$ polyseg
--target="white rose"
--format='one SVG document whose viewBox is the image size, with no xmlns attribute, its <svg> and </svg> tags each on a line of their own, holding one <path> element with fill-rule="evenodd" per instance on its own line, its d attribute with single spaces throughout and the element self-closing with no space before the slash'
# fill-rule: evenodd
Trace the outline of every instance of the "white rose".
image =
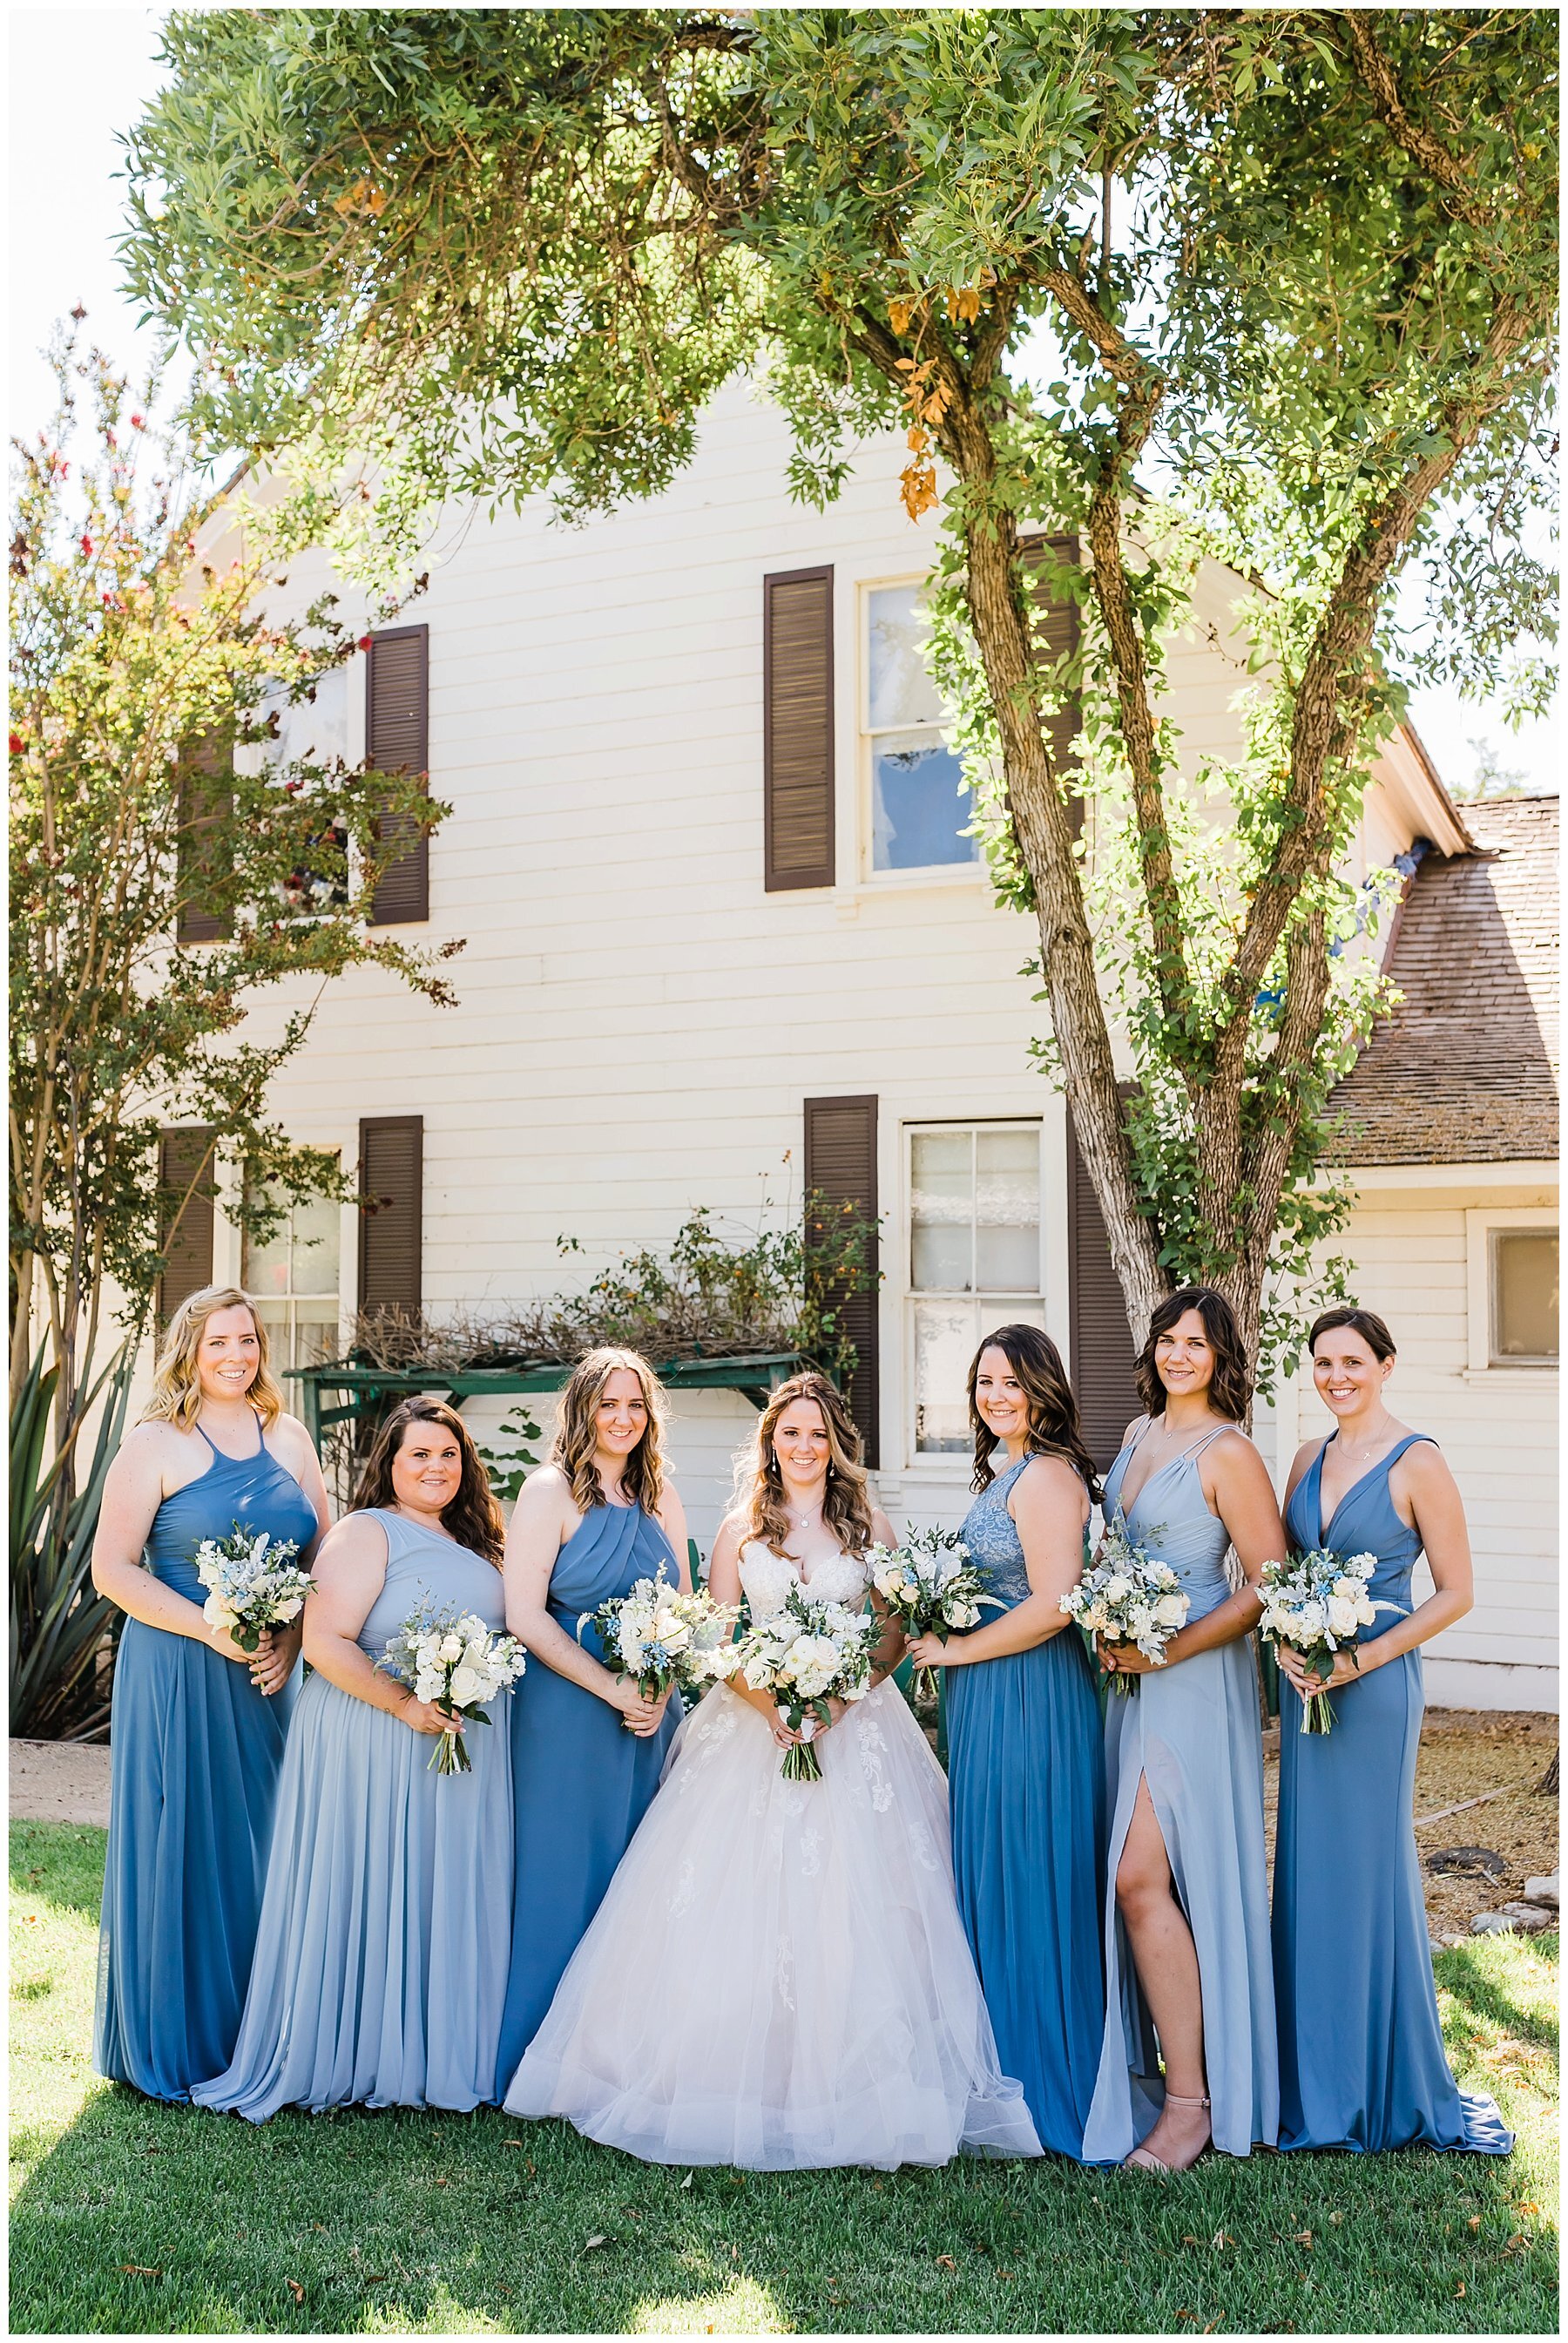
<svg viewBox="0 0 1568 2343">
<path fill-rule="evenodd" d="M 768 1687 L 774 1674 L 772 1665 L 765 1655 L 759 1654 L 746 1663 L 743 1672 L 745 1681 L 749 1689 L 759 1690 Z"/>
<path fill-rule="evenodd" d="M 1328 1624 L 1330 1632 L 1338 1638 L 1347 1640 L 1354 1637 L 1359 1620 L 1358 1607 L 1353 1599 L 1342 1599 L 1333 1594 L 1327 1604 Z"/>
<path fill-rule="evenodd" d="M 950 1614 L 949 1624 L 959 1628 L 969 1628 L 978 1623 L 980 1614 L 977 1605 L 968 1603 L 958 1604 Z"/>
<path fill-rule="evenodd" d="M 1130 1583 L 1123 1575 L 1116 1574 L 1107 1583 L 1102 1591 L 1106 1601 L 1112 1605 L 1118 1605 L 1125 1602 L 1133 1591 Z"/>
<path fill-rule="evenodd" d="M 654 1631 L 653 1639 L 661 1643 L 669 1653 L 677 1653 L 688 1647 L 691 1640 L 691 1632 L 689 1626 L 675 1614 L 668 1612 L 658 1615 L 653 1624 Z"/>
<path fill-rule="evenodd" d="M 460 1661 L 464 1654 L 464 1639 L 454 1633 L 448 1633 L 442 1639 L 437 1648 L 436 1656 L 443 1663 L 449 1664 Z"/>
<path fill-rule="evenodd" d="M 464 1706 L 476 1702 L 487 1688 L 479 1670 L 462 1664 L 455 1672 L 451 1679 L 450 1700 L 455 1706 Z"/>
<path fill-rule="evenodd" d="M 302 1610 L 304 1598 L 301 1594 L 285 1599 L 277 1607 L 277 1614 L 280 1622 L 286 1624 L 292 1621 Z"/>
<path fill-rule="evenodd" d="M 1154 1615 L 1159 1624 L 1179 1627 L 1183 1623 L 1188 1606 L 1186 1595 L 1180 1594 L 1166 1594 L 1160 1597 L 1154 1607 Z"/>
</svg>

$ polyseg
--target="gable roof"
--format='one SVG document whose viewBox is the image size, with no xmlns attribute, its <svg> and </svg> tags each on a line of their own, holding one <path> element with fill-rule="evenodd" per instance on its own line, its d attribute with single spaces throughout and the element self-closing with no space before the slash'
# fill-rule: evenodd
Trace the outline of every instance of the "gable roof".
<svg viewBox="0 0 1568 2343">
<path fill-rule="evenodd" d="M 1419 864 L 1395 920 L 1385 970 L 1404 998 L 1391 1016 L 1378 1021 L 1368 1046 L 1330 1101 L 1350 1124 L 1331 1151 L 1334 1161 L 1358 1166 L 1551 1160 L 1557 1148 L 1558 797 L 1538 793 L 1466 805 L 1465 815 L 1478 851 L 1465 855 L 1429 855 Z"/>
</svg>

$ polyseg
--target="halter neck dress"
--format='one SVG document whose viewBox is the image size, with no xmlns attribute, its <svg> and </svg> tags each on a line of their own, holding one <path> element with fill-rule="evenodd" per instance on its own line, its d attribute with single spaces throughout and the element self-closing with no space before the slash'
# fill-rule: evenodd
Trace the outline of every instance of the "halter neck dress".
<svg viewBox="0 0 1568 2343">
<path fill-rule="evenodd" d="M 235 2046 L 253 1956 L 279 1774 L 300 1671 L 269 1699 L 257 1691 L 247 1668 L 192 1638 L 128 1617 L 120 1632 L 112 1695 L 110 1818 L 102 1913 L 93 2060 L 96 2072 L 156 2098 L 177 2101 L 227 2065 Z M 194 1560 L 202 1541 L 226 1539 L 236 1526 L 307 1549 L 318 1533 L 315 1510 L 299 1483 L 269 1448 L 258 1417 L 255 1451 L 232 1458 L 195 1426 L 212 1456 L 206 1471 L 160 1503 L 143 1553 L 146 1568 L 197 1606 L 207 1599 Z"/>
<path fill-rule="evenodd" d="M 1333 1691 L 1334 1725 L 1329 1735 L 1302 1735 L 1301 1698 L 1281 1674 L 1281 1775 L 1272 1926 L 1280 2042 L 1281 2147 L 1380 2151 L 1415 2144 L 1503 2156 L 1514 2143 L 1490 2096 L 1461 2093 L 1447 2062 L 1435 1995 L 1425 1905 L 1412 1823 L 1414 1781 L 1423 1706 L 1422 1666 L 1418 1648 Z M 1412 1611 L 1411 1576 L 1422 1547 L 1419 1531 L 1401 1519 L 1389 1487 L 1392 1466 L 1424 1434 L 1409 1434 L 1346 1491 L 1326 1523 L 1322 1518 L 1324 1441 L 1292 1494 L 1285 1516 L 1293 1548 L 1377 1556 L 1369 1593 L 1381 1610 L 1359 1639 L 1369 1646 Z"/>
<path fill-rule="evenodd" d="M 514 1690 L 510 1713 L 515 1796 L 515 1882 L 510 1967 L 498 2054 L 495 2096 L 503 2094 L 658 1785 L 662 1766 L 682 1712 L 679 1694 L 673 1694 L 656 1735 L 634 1735 L 607 1702 L 530 1656 L 525 1676 Z M 640 1507 L 602 1503 L 591 1508 L 558 1553 L 549 1584 L 548 1610 L 558 1624 L 575 1640 L 579 1618 L 662 1570 L 672 1584 L 680 1577 L 677 1556 L 657 1516 Z M 583 1647 L 597 1658 L 603 1655 L 591 1625 L 582 1629 Z"/>
<path fill-rule="evenodd" d="M 1101 1936 L 1105 1827 L 1101 1719 L 1091 1665 L 1078 1628 L 1070 1624 L 1033 1649 L 950 1668 L 944 1675 L 953 1858 L 958 1901 L 995 2032 L 1002 2069 L 1019 2077 L 1043 2146 L 1079 2157 L 1101 2054 L 1104 2013 Z M 992 1601 L 1010 1610 L 1030 1594 L 1021 1544 L 1007 1503 L 1031 1459 L 1009 1465 L 970 1506 L 960 1534 Z"/>
<path fill-rule="evenodd" d="M 198 2104 L 261 2122 L 290 2104 L 317 2112 L 337 2105 L 434 2107 L 466 2111 L 490 2098 L 507 1966 L 511 1899 L 512 1819 L 508 1690 L 488 1704 L 489 1725 L 465 1727 L 472 1771 L 442 1775 L 431 1769 L 437 1741 L 313 1672 L 300 1696 L 286 1757 L 250 1988 L 232 2065 L 192 2095 Z M 374 1662 L 423 1597 L 477 1614 L 493 1633 L 505 1627 L 502 1574 L 481 1555 L 388 1509 L 367 1509 L 387 1538 L 386 1576 L 356 1640 Z"/>
<path fill-rule="evenodd" d="M 1269 1927 L 1261 1723 L 1252 1644 L 1249 1636 L 1139 1675 L 1137 1694 L 1107 1695 L 1105 1728 L 1108 1797 L 1111 1808 L 1104 1923 L 1108 2000 L 1100 2068 L 1084 2142 L 1085 2160 L 1120 2163 L 1155 2125 L 1165 2095 L 1153 2029 L 1144 2006 L 1116 1901 L 1115 1880 L 1141 1780 L 1146 1779 L 1179 1898 L 1193 1938 L 1200 1973 L 1205 2066 L 1214 2146 L 1244 2157 L 1255 2143 L 1274 2144 L 1278 2121 L 1277 2050 Z M 1207 1505 L 1198 1467 L 1202 1452 L 1228 1427 L 1217 1427 L 1151 1474 L 1125 1510 L 1120 1493 L 1146 1425 L 1120 1453 L 1105 1480 L 1104 1515 L 1121 1521 L 1130 1538 L 1171 1564 L 1190 1597 L 1189 1624 L 1218 1607 L 1232 1591 L 1224 1568 L 1230 1534 Z"/>
</svg>

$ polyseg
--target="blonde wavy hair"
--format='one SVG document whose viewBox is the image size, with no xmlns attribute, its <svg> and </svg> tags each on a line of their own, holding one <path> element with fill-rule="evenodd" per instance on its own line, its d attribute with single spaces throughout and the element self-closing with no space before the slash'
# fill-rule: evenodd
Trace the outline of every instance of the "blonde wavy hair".
<svg viewBox="0 0 1568 2343">
<path fill-rule="evenodd" d="M 623 1370 L 637 1375 L 648 1417 L 645 1433 L 623 1465 L 621 1485 L 627 1495 L 647 1513 L 657 1513 L 668 1469 L 664 1450 L 668 1418 L 663 1390 L 650 1364 L 632 1349 L 608 1346 L 590 1351 L 576 1365 L 558 1401 L 556 1433 L 549 1459 L 567 1474 L 574 1502 L 583 1513 L 607 1502 L 594 1462 L 597 1411 L 611 1374 Z"/>
<path fill-rule="evenodd" d="M 814 1403 L 820 1410 L 828 1433 L 829 1456 L 821 1519 L 849 1554 L 860 1555 L 873 1541 L 872 1503 L 862 1458 L 862 1439 L 836 1385 L 819 1371 L 806 1371 L 779 1386 L 759 1415 L 753 1439 L 738 1455 L 734 1507 L 744 1518 L 749 1537 L 760 1540 L 780 1556 L 790 1527 L 773 1435 L 784 1413 L 798 1399 Z"/>
<path fill-rule="evenodd" d="M 175 1312 L 159 1348 L 151 1393 L 139 1421 L 168 1421 L 186 1432 L 195 1427 L 203 1403 L 196 1358 L 209 1317 L 222 1310 L 242 1306 L 249 1312 L 257 1340 L 258 1363 L 256 1375 L 245 1395 L 258 1413 L 265 1432 L 285 1411 L 285 1396 L 270 1371 L 268 1333 L 253 1298 L 237 1286 L 207 1286 L 189 1294 Z"/>
</svg>

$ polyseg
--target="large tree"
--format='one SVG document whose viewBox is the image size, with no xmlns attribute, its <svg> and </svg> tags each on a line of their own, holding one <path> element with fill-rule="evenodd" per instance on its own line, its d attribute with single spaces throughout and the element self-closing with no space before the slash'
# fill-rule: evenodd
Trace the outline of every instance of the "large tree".
<svg viewBox="0 0 1568 2343">
<path fill-rule="evenodd" d="M 659 490 L 690 455 L 703 403 L 738 369 L 766 372 L 794 427 L 796 492 L 830 498 L 861 434 L 896 422 L 909 432 L 908 508 L 943 507 L 938 632 L 1000 890 L 1035 912 L 1050 1034 L 1135 1332 L 1174 1277 L 1202 1274 L 1231 1293 L 1256 1345 L 1271 1270 L 1296 1269 L 1341 1207 L 1314 1189 L 1329 1091 L 1368 1003 L 1336 949 L 1367 913 L 1336 880 L 1372 759 L 1402 707 L 1394 587 L 1413 556 L 1428 561 L 1433 659 L 1474 685 L 1507 666 L 1522 706 L 1543 688 L 1516 640 L 1545 625 L 1548 583 L 1520 541 L 1543 466 L 1553 292 L 1555 22 L 1516 10 L 477 10 L 226 11 L 174 15 L 166 35 L 172 83 L 133 138 L 133 279 L 201 354 L 206 407 L 245 443 L 372 447 L 383 461 L 383 517 L 408 533 L 442 492 L 518 498 L 546 488 L 571 513 Z M 1163 651 L 1205 553 L 1255 578 L 1247 753 L 1196 779 L 1228 795 L 1232 820 L 1206 826 L 1161 702 Z M 1085 648 L 1075 664 L 1044 649 L 1031 536 L 1079 537 Z M 1085 703 L 1081 764 L 1053 761 L 1045 716 L 1075 687 Z M 1112 1056 L 1112 1022 L 1129 1036 L 1138 1091 L 1129 1109 Z M 1074 795 L 1096 801 L 1093 855 L 1075 844 Z"/>
</svg>

